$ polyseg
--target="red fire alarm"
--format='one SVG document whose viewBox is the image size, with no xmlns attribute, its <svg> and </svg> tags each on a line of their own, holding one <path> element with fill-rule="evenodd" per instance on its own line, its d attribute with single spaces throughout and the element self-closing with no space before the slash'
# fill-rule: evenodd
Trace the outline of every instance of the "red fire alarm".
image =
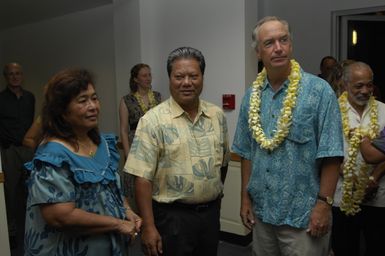
<svg viewBox="0 0 385 256">
<path fill-rule="evenodd" d="M 223 94 L 222 99 L 222 105 L 223 109 L 228 110 L 234 110 L 235 108 L 235 95 L 233 94 Z"/>
</svg>

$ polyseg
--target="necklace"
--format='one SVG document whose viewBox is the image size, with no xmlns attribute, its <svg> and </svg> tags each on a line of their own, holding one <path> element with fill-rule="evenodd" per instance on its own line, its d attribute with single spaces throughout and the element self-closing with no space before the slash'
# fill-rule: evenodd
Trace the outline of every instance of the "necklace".
<svg viewBox="0 0 385 256">
<path fill-rule="evenodd" d="M 147 95 L 149 102 L 148 106 L 144 103 L 143 98 L 138 92 L 138 91 L 134 93 L 134 95 L 138 102 L 140 107 L 143 112 L 144 113 L 145 113 L 151 108 L 155 106 L 156 106 L 156 102 L 153 91 L 151 90 L 149 90 L 147 94 Z"/>
<path fill-rule="evenodd" d="M 277 125 L 276 130 L 272 138 L 268 139 L 265 134 L 262 128 L 260 116 L 261 92 L 263 85 L 267 75 L 265 68 L 259 73 L 252 86 L 252 92 L 250 98 L 249 121 L 249 126 L 252 131 L 253 138 L 259 143 L 261 148 L 269 150 L 273 150 L 279 146 L 285 139 L 289 133 L 292 117 L 292 112 L 296 104 L 299 80 L 301 80 L 300 65 L 293 59 L 291 62 L 291 71 L 288 78 L 290 82 L 288 86 L 287 93 L 284 100 L 280 115 L 277 121 Z"/>
<path fill-rule="evenodd" d="M 339 102 L 342 119 L 343 132 L 349 147 L 347 159 L 343 166 L 343 176 L 344 178 L 342 191 L 342 199 L 340 209 L 348 215 L 354 215 L 360 211 L 360 205 L 365 195 L 365 190 L 369 180 L 369 165 L 363 161 L 360 166 L 357 163 L 357 157 L 359 150 L 359 146 L 363 137 L 367 136 L 371 139 L 373 139 L 377 136 L 379 127 L 378 120 L 377 102 L 372 95 L 369 100 L 370 122 L 367 128 L 359 126 L 353 130 L 349 127 L 349 122 L 347 102 L 347 92 L 345 92 L 339 97 Z"/>
<path fill-rule="evenodd" d="M 92 145 L 94 144 L 88 145 L 83 143 L 79 141 L 77 141 L 79 145 L 85 147 L 86 149 L 87 152 L 88 150 L 88 156 L 93 157 L 94 157 L 96 153 L 92 148 Z"/>
</svg>

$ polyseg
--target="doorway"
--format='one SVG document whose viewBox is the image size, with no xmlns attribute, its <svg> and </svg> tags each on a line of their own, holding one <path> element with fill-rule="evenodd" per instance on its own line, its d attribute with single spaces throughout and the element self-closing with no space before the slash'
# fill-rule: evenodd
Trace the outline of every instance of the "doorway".
<svg viewBox="0 0 385 256">
<path fill-rule="evenodd" d="M 336 22 L 334 32 L 335 37 L 333 41 L 335 46 L 333 52 L 339 60 L 351 59 L 364 62 L 371 66 L 374 74 L 374 83 L 376 87 L 376 91 L 377 99 L 385 103 L 385 72 L 384 67 L 385 51 L 382 50 L 385 44 L 385 6 L 369 12 L 366 10 L 349 10 L 354 13 L 336 15 Z"/>
</svg>

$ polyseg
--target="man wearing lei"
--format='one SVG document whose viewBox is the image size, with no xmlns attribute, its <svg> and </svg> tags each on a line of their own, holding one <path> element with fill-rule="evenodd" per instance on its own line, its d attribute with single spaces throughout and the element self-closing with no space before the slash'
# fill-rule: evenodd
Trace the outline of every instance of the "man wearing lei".
<svg viewBox="0 0 385 256">
<path fill-rule="evenodd" d="M 345 155 L 344 163 L 341 167 L 340 176 L 337 186 L 334 200 L 333 215 L 332 248 L 336 256 L 341 255 L 360 255 L 360 239 L 362 230 L 365 239 L 366 255 L 377 255 L 378 250 L 382 250 L 382 236 L 378 235 L 385 229 L 385 179 L 381 178 L 385 168 L 383 163 L 376 167 L 365 162 L 360 150 L 360 144 L 376 138 L 385 124 L 385 104 L 378 101 L 373 97 L 373 73 L 370 67 L 362 62 L 355 62 L 344 69 L 343 74 L 343 80 L 346 91 L 339 98 L 343 127 Z"/>
<path fill-rule="evenodd" d="M 342 130 L 339 109 L 336 96 L 326 81 L 303 71 L 297 62 L 292 59 L 292 40 L 288 23 L 277 17 L 265 17 L 258 23 L 253 32 L 253 45 L 259 58 L 265 67 L 251 87 L 247 91 L 242 102 L 232 150 L 241 156 L 242 185 L 241 206 L 241 217 L 244 225 L 253 231 L 253 255 L 328 255 L 331 220 L 331 205 L 338 177 L 338 168 L 342 161 L 343 153 Z"/>
</svg>

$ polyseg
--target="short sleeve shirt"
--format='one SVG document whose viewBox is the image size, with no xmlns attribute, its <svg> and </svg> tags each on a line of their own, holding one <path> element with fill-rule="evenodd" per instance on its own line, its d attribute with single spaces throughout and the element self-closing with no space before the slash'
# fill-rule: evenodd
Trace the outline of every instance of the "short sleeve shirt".
<svg viewBox="0 0 385 256">
<path fill-rule="evenodd" d="M 313 75 L 301 71 L 302 77 L 298 86 L 298 93 L 289 134 L 282 144 L 272 151 L 262 149 L 252 136 L 248 123 L 251 87 L 246 93 L 243 99 L 232 148 L 235 153 L 252 162 L 252 168 L 248 186 L 248 191 L 253 201 L 255 215 L 264 222 L 276 225 L 288 225 L 294 227 L 303 228 L 307 227 L 311 211 L 315 205 L 320 181 L 319 175 L 321 159 L 327 157 L 343 157 L 342 131 L 340 113 L 337 98 L 327 82 Z M 279 90 L 275 92 L 266 79 L 261 94 L 261 107 L 260 111 L 261 123 L 265 134 L 269 139 L 273 136 L 286 93 L 289 80 L 285 81 Z"/>
<path fill-rule="evenodd" d="M 200 99 L 197 117 L 194 121 L 190 120 L 182 108 L 177 104 L 173 98 L 169 99 L 149 111 L 140 119 L 124 170 L 129 173 L 152 181 L 153 189 L 153 200 L 165 203 L 176 201 L 187 203 L 199 203 L 206 202 L 216 199 L 223 190 L 223 185 L 221 181 L 221 167 L 228 165 L 229 157 L 228 140 L 226 119 L 222 110 L 216 106 Z"/>
</svg>

